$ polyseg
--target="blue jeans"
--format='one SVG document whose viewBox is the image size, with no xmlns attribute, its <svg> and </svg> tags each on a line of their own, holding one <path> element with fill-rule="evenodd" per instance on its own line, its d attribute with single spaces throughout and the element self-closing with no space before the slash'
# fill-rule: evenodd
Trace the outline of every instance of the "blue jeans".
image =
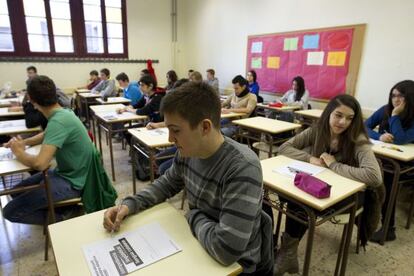
<svg viewBox="0 0 414 276">
<path fill-rule="evenodd" d="M 174 159 L 172 156 L 171 158 L 167 159 L 156 160 L 156 164 L 158 165 L 158 171 L 160 175 L 163 175 L 167 169 L 171 167 Z M 168 148 L 163 151 L 159 152 L 156 156 L 157 157 L 162 157 L 172 155 L 177 151 L 177 149 L 174 145 L 173 147 Z"/>
<path fill-rule="evenodd" d="M 17 194 L 14 195 L 12 200 L 3 208 L 3 216 L 10 221 L 19 223 L 30 224 L 43 225 L 45 221 L 48 212 L 47 208 L 48 204 L 46 192 L 44 188 L 40 188 L 34 190 Z M 69 181 L 56 174 L 55 170 L 49 170 L 48 176 L 50 185 L 49 186 L 53 200 L 56 201 L 60 201 L 80 197 L 81 191 L 74 189 Z M 23 187 L 38 184 L 43 182 L 43 173 L 38 173 L 33 175 L 16 185 L 16 187 Z M 57 209 L 56 214 L 56 220 L 58 221 L 62 220 L 62 216 Z"/>
<path fill-rule="evenodd" d="M 237 132 L 238 131 L 238 127 L 234 125 L 232 125 L 230 120 L 228 119 L 221 119 L 221 131 L 224 136 L 232 138 Z"/>
</svg>

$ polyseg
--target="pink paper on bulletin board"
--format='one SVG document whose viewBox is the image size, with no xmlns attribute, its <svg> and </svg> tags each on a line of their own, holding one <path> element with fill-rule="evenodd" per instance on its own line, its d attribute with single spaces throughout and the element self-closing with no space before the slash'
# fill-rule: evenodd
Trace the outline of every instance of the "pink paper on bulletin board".
<svg viewBox="0 0 414 276">
<path fill-rule="evenodd" d="M 291 82 L 294 77 L 300 75 L 305 79 L 306 88 L 309 92 L 312 98 L 317 99 L 328 100 L 337 95 L 346 93 L 347 87 L 346 88 L 354 32 L 354 28 L 345 28 L 343 29 L 337 29 L 314 31 L 306 31 L 281 34 L 274 34 L 254 36 L 249 36 L 248 40 L 247 55 L 247 69 L 256 71 L 260 87 L 262 91 L 277 93 L 283 93 L 291 89 Z"/>
</svg>

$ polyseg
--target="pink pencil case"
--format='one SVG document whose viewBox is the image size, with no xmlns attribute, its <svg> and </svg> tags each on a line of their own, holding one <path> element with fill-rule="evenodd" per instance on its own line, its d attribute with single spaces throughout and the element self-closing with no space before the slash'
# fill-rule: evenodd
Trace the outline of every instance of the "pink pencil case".
<svg viewBox="0 0 414 276">
<path fill-rule="evenodd" d="M 303 173 L 297 173 L 295 176 L 294 181 L 294 185 L 305 192 L 315 197 L 320 199 L 327 198 L 330 196 L 331 185 L 330 185 L 323 181 L 309 174 Z"/>
</svg>

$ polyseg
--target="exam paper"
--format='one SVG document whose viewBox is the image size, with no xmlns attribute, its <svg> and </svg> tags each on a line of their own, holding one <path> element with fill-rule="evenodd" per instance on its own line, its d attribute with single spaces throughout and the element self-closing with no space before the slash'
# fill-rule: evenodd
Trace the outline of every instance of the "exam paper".
<svg viewBox="0 0 414 276">
<path fill-rule="evenodd" d="M 181 251 L 181 249 L 169 236 L 161 227 L 157 222 L 140 227 L 133 231 L 128 232 L 106 239 L 83 246 L 83 251 L 87 261 L 91 274 L 95 276 L 122 275 L 126 275 L 169 256 Z"/>
<path fill-rule="evenodd" d="M 303 172 L 314 176 L 324 171 L 327 168 L 320 167 L 309 163 L 298 161 L 293 161 L 287 165 L 276 168 L 271 171 L 278 173 L 294 178 L 297 172 Z"/>
</svg>

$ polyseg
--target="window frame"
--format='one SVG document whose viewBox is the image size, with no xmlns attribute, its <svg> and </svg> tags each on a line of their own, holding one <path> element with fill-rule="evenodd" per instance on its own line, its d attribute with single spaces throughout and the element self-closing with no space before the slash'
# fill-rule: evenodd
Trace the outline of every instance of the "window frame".
<svg viewBox="0 0 414 276">
<path fill-rule="evenodd" d="M 43 0 L 45 4 L 46 19 L 47 21 L 50 52 L 31 52 L 29 45 L 28 36 L 24 12 L 23 0 L 6 0 L 8 7 L 14 51 L 0 51 L 0 57 L 25 57 L 78 58 L 94 58 L 98 59 L 111 58 L 128 58 L 128 48 L 126 0 L 121 0 L 122 31 L 123 33 L 123 53 L 108 53 L 108 45 L 107 28 L 105 4 L 105 0 L 100 0 L 101 5 L 102 28 L 104 53 L 87 53 L 87 42 L 83 6 L 83 0 L 69 0 L 71 19 L 73 46 L 74 52 L 70 53 L 57 53 L 55 50 L 54 36 L 50 6 L 50 0 Z"/>
</svg>

